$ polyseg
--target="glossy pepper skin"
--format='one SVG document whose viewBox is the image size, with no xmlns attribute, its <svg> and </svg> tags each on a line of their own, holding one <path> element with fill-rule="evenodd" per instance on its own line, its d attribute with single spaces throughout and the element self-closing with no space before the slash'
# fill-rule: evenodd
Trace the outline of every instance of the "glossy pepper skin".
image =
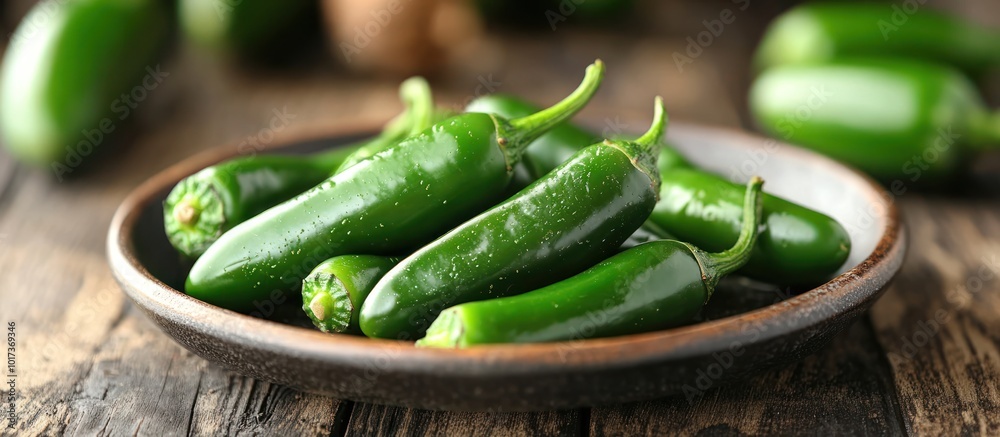
<svg viewBox="0 0 1000 437">
<path fill-rule="evenodd" d="M 361 306 L 376 284 L 387 272 L 399 262 L 400 258 L 365 255 L 344 255 L 331 258 L 318 265 L 303 281 L 302 288 L 303 309 L 317 328 L 324 332 L 335 333 L 360 333 L 358 317 Z"/>
<path fill-rule="evenodd" d="M 337 255 L 356 254 L 392 255 L 424 244 L 495 203 L 510 182 L 512 170 L 528 144 L 555 124 L 573 115 L 593 96 L 603 77 L 603 63 L 598 61 L 588 68 L 584 81 L 574 93 L 553 107 L 527 117 L 511 120 L 484 114 L 463 114 L 438 123 L 422 133 L 353 166 L 300 195 L 265 211 L 227 232 L 197 260 L 189 274 L 185 289 L 188 294 L 215 305 L 237 310 L 250 308 L 255 300 L 266 299 L 274 292 L 297 289 L 309 271 L 324 260 Z"/>
<path fill-rule="evenodd" d="M 837 221 L 823 214 L 778 197 L 764 194 L 763 200 L 762 230 L 749 260 L 739 272 L 749 277 L 776 284 L 802 286 L 819 284 L 829 279 L 843 265 L 850 253 L 851 242 L 848 233 Z M 711 252 L 720 251 L 732 246 L 740 236 L 743 198 L 741 186 L 716 175 L 688 168 L 661 169 L 662 179 L 660 199 L 646 224 L 647 228 L 659 235 L 679 239 Z"/>
<path fill-rule="evenodd" d="M 332 171 L 361 145 L 338 148 L 319 156 L 298 156 L 266 155 L 234 159 L 220 164 L 208 167 L 180 181 L 170 192 L 164 202 L 164 225 L 168 239 L 176 250 L 183 255 L 193 259 L 204 253 L 207 248 L 223 234 L 234 226 L 273 206 L 285 201 L 327 179 Z"/>
<path fill-rule="evenodd" d="M 673 147 L 661 147 L 657 162 L 661 178 L 660 199 L 644 227 L 661 238 L 674 238 L 691 243 L 705 250 L 719 251 L 731 246 L 738 239 L 742 213 L 742 203 L 745 187 L 713 174 L 697 170 Z M 811 285 L 824 282 L 842 266 L 850 252 L 850 238 L 842 226 L 833 219 L 823 214 L 775 196 L 764 194 L 764 228 L 750 260 L 741 273 L 756 279 L 787 285 Z M 588 132 L 569 123 L 563 123 L 528 147 L 525 159 L 534 174 L 545 175 L 587 144 Z M 466 110 L 491 112 L 510 117 L 519 116 L 537 110 L 534 106 L 515 97 L 504 95 L 490 95 L 474 100 Z M 634 246 L 650 237 L 641 233 L 626 240 L 626 246 Z"/>
<path fill-rule="evenodd" d="M 526 174 L 531 178 L 525 185 L 543 176 L 569 159 L 579 150 L 600 140 L 598 137 L 570 123 L 560 123 L 529 145 L 522 160 L 522 164 L 526 169 Z M 514 96 L 501 94 L 492 94 L 476 98 L 465 108 L 466 112 L 474 112 L 498 114 L 510 118 L 523 117 L 538 111 L 539 108 Z"/>
<path fill-rule="evenodd" d="M 415 77 L 402 82 L 400 96 L 407 110 L 387 125 L 382 133 L 357 145 L 342 147 L 313 156 L 291 156 L 267 155 L 236 158 L 204 169 L 180 181 L 168 195 L 164 203 L 164 224 L 168 239 L 178 252 L 190 258 L 197 258 L 225 232 L 240 223 L 319 184 L 329 177 L 400 142 L 407 137 L 416 134 L 432 125 L 434 118 L 434 104 L 429 84 L 423 78 Z"/>
<path fill-rule="evenodd" d="M 898 6 L 879 3 L 838 2 L 802 4 L 784 13 L 771 23 L 762 40 L 755 58 L 756 67 L 761 71 L 771 67 L 792 64 L 823 64 L 837 59 L 861 57 L 904 57 L 951 65 L 962 70 L 975 74 L 1000 64 L 1000 32 L 980 27 L 972 23 L 921 7 L 911 14 Z"/>
<path fill-rule="evenodd" d="M 214 49 L 222 49 L 246 52 L 265 46 L 274 39 L 296 25 L 297 19 L 303 18 L 310 5 L 311 0 L 286 0 L 277 2 L 264 0 L 241 0 L 237 1 L 217 0 L 178 0 L 178 13 L 181 29 L 185 37 L 202 46 Z"/>
<path fill-rule="evenodd" d="M 115 132 L 116 125 L 127 119 L 132 110 L 122 99 L 130 99 L 135 87 L 139 88 L 144 96 L 161 81 L 166 80 L 170 72 L 159 71 L 156 59 L 167 40 L 170 14 L 163 10 L 158 0 L 76 0 L 38 3 L 24 19 L 13 36 L 4 56 L 0 92 L 0 130 L 11 153 L 23 162 L 48 167 L 59 177 L 70 172 Z"/>
<path fill-rule="evenodd" d="M 521 295 L 461 304 L 447 309 L 433 322 L 425 337 L 416 342 L 419 347 L 463 348 L 483 344 L 564 341 L 647 332 L 688 323 L 697 316 L 712 294 L 721 277 L 739 268 L 750 256 L 750 250 L 755 242 L 761 214 L 761 179 L 754 177 L 748 185 L 741 234 L 736 245 L 722 253 L 705 253 L 691 244 L 672 240 L 659 240 L 642 244 L 624 251 L 569 279 Z"/>
<path fill-rule="evenodd" d="M 634 142 L 622 141 L 599 143 L 581 150 L 568 161 L 514 196 L 456 228 L 408 257 L 384 276 L 362 305 L 360 324 L 362 331 L 369 337 L 403 339 L 417 339 L 444 307 L 466 302 L 521 293 L 572 275 L 613 254 L 647 217 L 655 204 L 659 183 L 653 150 L 667 124 L 661 101 L 657 99 L 656 114 L 651 130 Z"/>
<path fill-rule="evenodd" d="M 953 174 L 959 169 L 970 149 L 986 147 L 1000 142 L 1000 118 L 986 109 L 972 84 L 957 71 L 946 67 L 906 60 L 892 59 L 883 60 L 868 59 L 838 61 L 823 65 L 791 65 L 769 69 L 757 78 L 750 91 L 751 110 L 759 126 L 768 133 L 792 143 L 810 148 L 855 166 L 888 183 L 902 184 L 935 182 Z"/>
</svg>

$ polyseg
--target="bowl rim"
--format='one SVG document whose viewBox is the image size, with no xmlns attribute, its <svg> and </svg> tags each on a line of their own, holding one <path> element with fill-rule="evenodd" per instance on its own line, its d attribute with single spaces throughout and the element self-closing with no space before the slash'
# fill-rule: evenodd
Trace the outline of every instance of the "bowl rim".
<svg viewBox="0 0 1000 437">
<path fill-rule="evenodd" d="M 817 153 L 778 141 L 782 152 L 822 163 L 847 174 L 864 186 L 869 202 L 884 204 L 885 229 L 872 253 L 861 262 L 822 285 L 777 303 L 735 315 L 671 329 L 616 337 L 529 344 L 484 345 L 466 349 L 417 348 L 409 341 L 376 339 L 342 334 L 333 334 L 256 318 L 205 303 L 168 286 L 150 274 L 137 258 L 131 235 L 141 211 L 164 188 L 208 165 L 239 154 L 235 143 L 207 150 L 168 167 L 134 189 L 122 202 L 112 218 L 107 239 L 107 256 L 113 273 L 127 295 L 144 311 L 205 333 L 248 348 L 291 354 L 307 360 L 336 363 L 347 366 L 380 364 L 386 371 L 401 371 L 418 374 L 449 374 L 461 376 L 563 372 L 567 370 L 595 370 L 646 364 L 693 357 L 718 349 L 722 341 L 730 344 L 750 329 L 756 329 L 757 335 L 752 342 L 763 342 L 813 327 L 832 315 L 866 308 L 869 301 L 876 298 L 899 269 L 904 257 L 907 241 L 898 209 L 886 190 L 869 176 Z M 276 138 L 259 151 L 273 152 L 298 143 L 355 136 L 377 131 L 380 122 L 357 122 L 343 125 L 312 124 L 274 134 Z M 750 144 L 766 138 L 743 131 L 671 121 L 671 130 L 683 130 L 686 134 L 734 135 L 739 143 Z"/>
</svg>

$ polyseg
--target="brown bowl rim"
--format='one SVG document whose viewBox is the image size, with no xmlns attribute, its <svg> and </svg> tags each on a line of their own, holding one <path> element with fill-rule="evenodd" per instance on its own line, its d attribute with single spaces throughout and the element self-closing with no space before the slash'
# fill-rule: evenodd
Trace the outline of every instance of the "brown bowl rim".
<svg viewBox="0 0 1000 437">
<path fill-rule="evenodd" d="M 151 275 L 135 256 L 131 233 L 142 209 L 162 189 L 206 166 L 237 154 L 235 143 L 200 153 L 171 166 L 142 183 L 125 198 L 114 215 L 109 229 L 107 250 L 110 264 L 127 295 L 145 311 L 183 324 L 196 325 L 197 330 L 257 349 L 282 351 L 312 359 L 347 364 L 371 363 L 390 356 L 387 366 L 393 370 L 416 373 L 465 375 L 534 373 L 627 366 L 695 356 L 718 348 L 718 341 L 729 341 L 749 327 L 770 326 L 754 341 L 761 342 L 815 326 L 832 314 L 823 310 L 825 298 L 837 300 L 837 314 L 867 307 L 899 269 L 907 243 L 899 212 L 894 202 L 886 202 L 886 227 L 872 254 L 859 264 L 817 287 L 775 304 L 732 316 L 661 331 L 607 338 L 576 340 L 571 342 L 481 346 L 467 349 L 427 349 L 414 347 L 412 342 L 376 339 L 322 332 L 252 317 L 205 303 L 168 286 Z M 381 123 L 361 122 L 334 126 L 316 124 L 281 133 L 262 151 L 273 151 L 302 142 L 353 136 L 375 131 Z M 784 152 L 823 162 L 852 174 L 883 199 L 890 198 L 884 188 L 867 175 L 813 152 L 779 142 Z M 743 142 L 764 140 L 760 136 L 732 129 L 674 122 L 670 128 L 739 136 Z"/>
</svg>

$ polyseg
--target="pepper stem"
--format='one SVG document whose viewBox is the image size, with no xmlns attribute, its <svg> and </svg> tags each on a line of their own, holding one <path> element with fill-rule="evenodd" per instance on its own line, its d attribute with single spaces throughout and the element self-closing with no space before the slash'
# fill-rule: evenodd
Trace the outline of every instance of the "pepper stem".
<svg viewBox="0 0 1000 437">
<path fill-rule="evenodd" d="M 661 141 L 665 131 L 667 123 L 667 118 L 666 111 L 664 110 L 662 97 L 656 96 L 654 103 L 654 115 L 652 123 L 648 131 L 634 142 L 644 147 L 649 151 L 655 146 L 659 145 Z"/>
<path fill-rule="evenodd" d="M 423 130 L 432 124 L 434 109 L 432 92 L 429 85 L 425 79 L 419 76 L 414 76 L 401 83 L 399 90 L 399 96 L 404 106 L 404 112 L 391 120 L 384 129 L 380 137 L 390 139 L 406 135 L 413 135 Z"/>
<path fill-rule="evenodd" d="M 346 158 L 334 172 L 338 173 L 393 146 L 397 143 L 424 130 L 432 125 L 435 117 L 435 110 L 432 92 L 429 85 L 425 79 L 417 75 L 406 80 L 400 85 L 399 94 L 404 106 L 404 111 L 388 123 L 379 135 L 357 151 Z"/>
<path fill-rule="evenodd" d="M 198 220 L 201 211 L 189 200 L 186 199 L 175 205 L 172 211 L 173 217 L 179 224 L 186 226 L 193 226 Z"/>
<path fill-rule="evenodd" d="M 747 184 L 743 207 L 743 216 L 740 234 L 735 244 L 728 250 L 718 253 L 706 254 L 703 259 L 704 275 L 706 284 L 711 293 L 720 278 L 742 267 L 749 259 L 757 241 L 763 213 L 763 200 L 762 187 L 764 182 L 760 177 L 754 176 Z"/>
<path fill-rule="evenodd" d="M 977 113 L 970 117 L 968 128 L 970 133 L 970 137 L 968 142 L 972 147 L 980 149 L 993 149 L 1000 146 L 1000 112 L 984 112 Z M 941 141 L 947 141 L 950 143 L 956 140 L 950 136 L 940 138 Z M 945 131 L 939 135 L 947 135 L 949 132 Z"/>
<path fill-rule="evenodd" d="M 400 97 L 407 109 L 407 115 L 409 118 L 409 130 L 406 136 L 412 136 L 419 133 L 433 124 L 434 112 L 433 95 L 429 84 L 423 77 L 415 76 L 404 81 L 400 86 Z"/>
<path fill-rule="evenodd" d="M 524 147 L 551 129 L 556 125 L 570 118 L 583 108 L 595 94 L 603 79 L 605 68 L 603 62 L 599 59 L 587 67 L 584 79 L 575 91 L 561 101 L 548 108 L 528 116 L 511 120 L 509 124 L 512 129 L 513 138 L 507 138 L 506 141 L 512 142 L 512 147 Z"/>
</svg>

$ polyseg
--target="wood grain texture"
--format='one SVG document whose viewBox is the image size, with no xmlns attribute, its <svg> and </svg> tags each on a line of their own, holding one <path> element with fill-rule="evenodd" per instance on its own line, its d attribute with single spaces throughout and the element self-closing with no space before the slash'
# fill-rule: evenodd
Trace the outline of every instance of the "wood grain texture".
<svg viewBox="0 0 1000 437">
<path fill-rule="evenodd" d="M 46 169 L 16 167 L 6 155 L 0 155 L 0 250 L 0 320 L 16 322 L 18 338 L 17 435 L 232 435 L 236 434 L 329 435 L 349 404 L 333 399 L 305 394 L 233 374 L 192 355 L 164 335 L 129 304 L 110 275 L 104 256 L 104 240 L 112 213 L 130 189 L 156 171 L 195 152 L 226 141 L 259 135 L 260 129 L 269 125 L 275 109 L 295 114 L 292 122 L 308 123 L 309 116 L 388 118 L 398 106 L 392 86 L 345 87 L 343 92 L 368 96 L 369 101 L 383 102 L 366 109 L 343 107 L 321 111 L 317 110 L 343 98 L 339 86 L 324 95 L 311 86 L 300 86 L 301 106 L 284 100 L 292 82 L 309 82 L 300 78 L 240 80 L 214 79 L 209 73 L 200 80 L 188 80 L 179 72 L 205 61 L 184 52 L 164 66 L 171 76 L 135 113 L 135 117 L 102 146 L 119 148 L 60 183 Z M 188 103 L 193 110 L 177 111 L 178 100 L 200 99 L 202 87 L 225 88 L 229 97 Z M 154 129 L 148 124 L 160 120 Z M 0 428 L 0 435 L 11 431 Z"/>
<path fill-rule="evenodd" d="M 995 198 L 943 199 L 913 195 L 903 201 L 913 238 L 911 254 L 895 284 L 872 309 L 871 316 L 878 340 L 882 344 L 896 381 L 907 431 L 920 435 L 995 435 L 1000 433 L 1000 289 L 1000 223 L 1000 205 Z"/>
<path fill-rule="evenodd" d="M 741 384 L 722 387 L 709 386 L 708 379 L 691 381 L 691 391 L 666 400 L 592 409 L 590 427 L 591 436 L 636 435 L 701 435 L 710 434 L 733 435 L 899 435 L 902 431 L 891 376 L 867 323 L 857 323 L 824 350 L 802 361 L 757 377 Z M 728 358 L 721 358 L 723 366 Z"/>
<path fill-rule="evenodd" d="M 365 404 L 357 404 L 352 412 L 346 431 L 348 436 L 428 435 L 437 436 L 468 435 L 525 435 L 572 436 L 581 434 L 581 411 L 573 411 L 533 413 L 456 413 L 418 410 Z"/>
<path fill-rule="evenodd" d="M 915 434 L 919 435 L 1000 434 L 1000 218 L 1000 204 L 995 197 L 904 196 L 901 201 L 913 240 L 910 256 L 894 286 L 872 310 L 869 321 L 857 324 L 815 356 L 738 385 L 711 389 L 691 404 L 683 396 L 652 402 L 575 411 L 528 414 L 453 414 L 358 404 L 305 394 L 240 376 L 210 364 L 175 344 L 128 304 L 109 274 L 104 258 L 104 236 L 111 213 L 128 191 L 151 174 L 202 149 L 260 136 L 278 109 L 293 113 L 290 123 L 308 123 L 322 119 L 387 119 L 399 109 L 394 83 L 331 74 L 327 65 L 291 72 L 245 71 L 182 48 L 163 64 L 170 76 L 139 109 L 113 142 L 126 144 L 70 182 L 57 183 L 47 171 L 20 167 L 0 151 L 0 321 L 18 323 L 18 435 L 224 435 L 243 434 L 362 435 L 403 433 L 417 435 L 518 434 L 587 435 Z M 622 36 L 609 29 L 587 34 L 571 28 L 538 35 L 499 37 L 479 57 L 481 62 L 433 81 L 438 98 L 456 109 L 478 95 L 494 91 L 524 94 L 541 104 L 554 101 L 575 84 L 585 65 L 599 55 L 609 64 L 607 82 L 584 117 L 603 119 L 610 132 L 635 126 L 620 126 L 621 121 L 647 122 L 652 95 L 663 94 L 672 117 L 726 126 L 749 126 L 743 106 L 748 42 L 760 28 L 757 6 L 682 72 L 672 59 L 722 6 L 699 2 L 664 2 L 671 6 L 644 19 L 660 27 L 648 35 Z M 992 0 L 967 0 L 946 5 L 996 25 Z M 6 31 L 29 2 L 20 0 L 4 6 Z"/>
</svg>

